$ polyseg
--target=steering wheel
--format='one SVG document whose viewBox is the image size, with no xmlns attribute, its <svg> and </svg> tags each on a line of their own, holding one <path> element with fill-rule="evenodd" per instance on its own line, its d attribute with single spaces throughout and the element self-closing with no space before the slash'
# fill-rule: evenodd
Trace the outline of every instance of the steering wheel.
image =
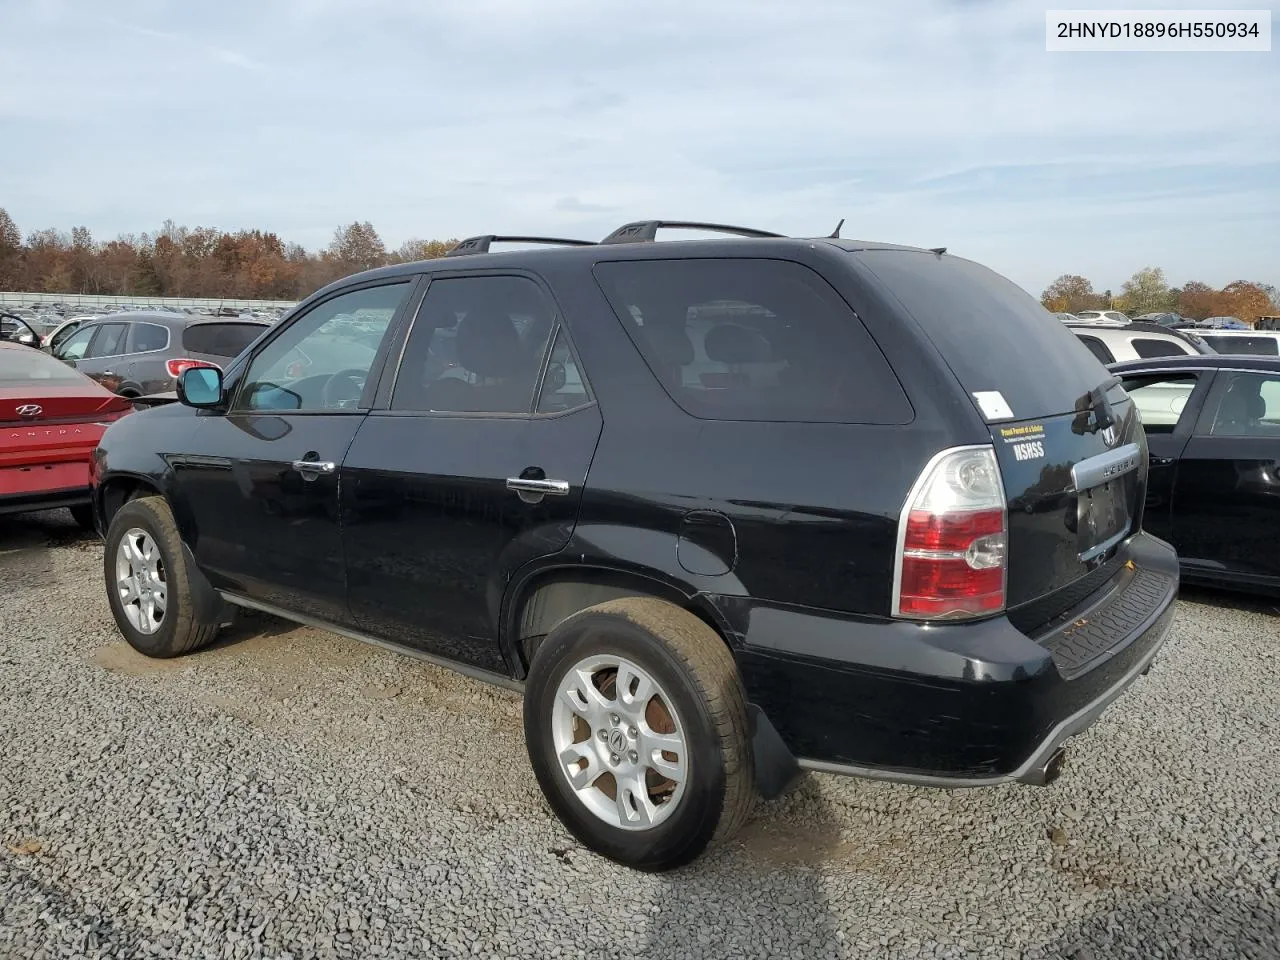
<svg viewBox="0 0 1280 960">
<path fill-rule="evenodd" d="M 333 373 L 325 383 L 322 392 L 323 407 L 349 408 L 358 404 L 364 389 L 368 371 L 360 368 L 350 368 Z M 347 395 L 343 396 L 337 387 L 345 387 Z"/>
</svg>

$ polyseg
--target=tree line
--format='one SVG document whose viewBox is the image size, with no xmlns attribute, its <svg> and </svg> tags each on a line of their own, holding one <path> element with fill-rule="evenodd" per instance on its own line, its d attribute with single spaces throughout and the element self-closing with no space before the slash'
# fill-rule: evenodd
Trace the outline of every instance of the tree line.
<svg viewBox="0 0 1280 960">
<path fill-rule="evenodd" d="M 1218 289 L 1198 281 L 1190 281 L 1179 287 L 1170 286 L 1161 268 L 1145 267 L 1128 279 L 1117 297 L 1109 290 L 1097 293 L 1088 279 L 1080 275 L 1063 274 L 1045 289 L 1040 300 L 1049 311 L 1073 313 L 1090 309 L 1117 309 L 1132 317 L 1157 312 L 1172 312 L 1196 320 L 1219 316 L 1235 317 L 1249 324 L 1255 323 L 1259 316 L 1280 316 L 1280 295 L 1273 285 L 1239 280 Z"/>
<path fill-rule="evenodd" d="M 276 233 L 254 229 L 229 232 L 209 227 L 187 228 L 166 220 L 159 232 L 123 235 L 108 241 L 96 241 L 86 227 L 75 227 L 69 233 L 55 229 L 36 230 L 24 237 L 6 210 L 0 207 L 0 290 L 108 295 L 297 300 L 336 279 L 373 267 L 443 256 L 458 240 L 411 240 L 390 251 L 369 222 L 355 222 L 336 229 L 330 245 L 315 253 L 281 239 Z"/>
</svg>

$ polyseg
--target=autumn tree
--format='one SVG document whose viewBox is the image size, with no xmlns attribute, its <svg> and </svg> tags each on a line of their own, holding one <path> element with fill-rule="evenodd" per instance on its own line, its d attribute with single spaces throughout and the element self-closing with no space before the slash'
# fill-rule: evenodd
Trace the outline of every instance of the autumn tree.
<svg viewBox="0 0 1280 960">
<path fill-rule="evenodd" d="M 1219 297 L 1221 311 L 1218 315 L 1235 317 L 1248 324 L 1253 325 L 1259 316 L 1269 315 L 1272 307 L 1270 298 L 1260 285 L 1240 280 L 1231 283 L 1224 287 Z"/>
<path fill-rule="evenodd" d="M 1123 294 L 1128 312 L 1133 316 L 1168 310 L 1170 306 L 1170 289 L 1163 272 L 1160 268 L 1146 267 L 1134 274 L 1123 286 Z"/>
<path fill-rule="evenodd" d="M 347 273 L 353 273 L 385 265 L 388 259 L 385 245 L 371 224 L 366 221 L 352 223 L 336 230 L 331 245 L 325 252 L 325 256 L 333 263 L 345 269 Z"/>
<path fill-rule="evenodd" d="M 1177 312 L 1183 316 L 1198 320 L 1202 320 L 1214 314 L 1218 292 L 1210 286 L 1202 282 L 1196 281 L 1190 281 L 1182 287 L 1178 297 Z"/>
<path fill-rule="evenodd" d="M 22 236 L 17 226 L 4 208 L 0 208 L 0 289 L 10 289 L 17 285 L 21 269 L 22 252 Z"/>
<path fill-rule="evenodd" d="M 391 261 L 405 263 L 438 258 L 445 256 L 458 242 L 455 238 L 447 241 L 412 239 L 403 243 L 391 256 Z"/>
<path fill-rule="evenodd" d="M 1091 282 L 1083 276 L 1064 274 L 1052 283 L 1043 293 L 1041 299 L 1046 308 L 1054 312 L 1066 312 L 1075 313 L 1082 310 L 1097 308 L 1103 306 L 1098 295 L 1094 293 Z"/>
</svg>

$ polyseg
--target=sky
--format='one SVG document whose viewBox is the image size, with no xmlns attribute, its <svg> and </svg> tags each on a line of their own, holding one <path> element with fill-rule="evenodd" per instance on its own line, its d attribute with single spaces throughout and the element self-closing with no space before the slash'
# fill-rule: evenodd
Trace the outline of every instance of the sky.
<svg viewBox="0 0 1280 960">
<path fill-rule="evenodd" d="M 992 0 L 647 0 L 111 0 L 0 0 L 0 201 L 23 231 L 86 224 L 98 239 L 158 229 L 162 223 L 271 230 L 311 249 L 324 247 L 340 224 L 370 220 L 392 249 L 403 241 L 497 233 L 600 237 L 630 219 L 686 219 L 738 223 L 799 236 L 825 235 L 844 217 L 844 237 L 948 248 L 998 270 L 1036 294 L 1061 273 L 1078 273 L 1115 292 L 1136 269 L 1159 265 L 1172 282 L 1280 281 L 1280 53 L 1046 53 L 1045 7 L 1105 5 Z"/>
</svg>

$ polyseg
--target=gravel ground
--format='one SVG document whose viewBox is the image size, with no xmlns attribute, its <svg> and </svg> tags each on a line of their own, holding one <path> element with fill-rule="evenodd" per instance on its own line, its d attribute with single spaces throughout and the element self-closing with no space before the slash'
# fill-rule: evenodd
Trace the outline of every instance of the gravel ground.
<svg viewBox="0 0 1280 960">
<path fill-rule="evenodd" d="M 1151 673 L 1075 744 L 1063 779 L 1051 787 L 944 792 L 809 775 L 787 796 L 766 806 L 736 843 L 675 875 L 643 876 L 602 861 L 576 846 L 543 804 L 525 756 L 517 697 L 403 657 L 264 617 L 244 620 L 219 646 L 175 662 L 145 661 L 119 641 L 102 594 L 100 548 L 56 514 L 0 522 L 0 957 L 669 957 L 1280 957 L 1280 646 L 1274 609 L 1203 594 L 1181 602 L 1174 635 Z"/>
</svg>

